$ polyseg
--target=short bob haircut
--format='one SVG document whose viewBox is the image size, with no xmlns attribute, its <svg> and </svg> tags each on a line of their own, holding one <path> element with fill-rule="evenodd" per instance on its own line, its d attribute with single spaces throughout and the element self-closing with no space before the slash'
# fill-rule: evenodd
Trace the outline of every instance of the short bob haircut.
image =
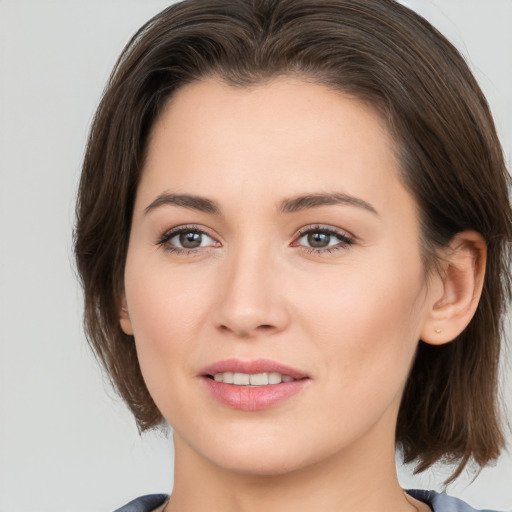
<svg viewBox="0 0 512 512">
<path fill-rule="evenodd" d="M 511 297 L 510 244 L 512 237 L 512 215 L 509 199 L 510 178 L 488 105 L 462 56 L 436 29 L 414 12 L 392 0 L 186 0 L 170 6 L 145 24 L 127 44 L 113 71 L 92 124 L 78 193 L 75 251 L 78 270 L 85 293 L 85 326 L 90 344 L 120 394 L 133 413 L 141 431 L 163 424 L 162 416 L 148 392 L 139 367 L 133 338 L 123 333 L 119 323 L 119 310 L 134 199 L 144 164 L 148 136 L 162 108 L 177 89 L 197 80 L 215 77 L 234 87 L 246 87 L 287 75 L 336 89 L 370 104 L 382 116 L 395 140 L 401 179 L 417 202 L 422 232 L 422 253 L 426 273 L 437 271 L 439 249 L 447 246 L 456 233 L 470 228 L 481 234 L 487 243 L 488 257 L 483 293 L 474 318 L 457 340 L 442 346 L 432 346 L 420 341 L 398 416 L 396 440 L 406 462 L 415 461 L 420 472 L 438 461 L 458 464 L 449 481 L 457 477 L 469 460 L 481 466 L 497 458 L 504 443 L 498 396 L 498 370 L 504 315 Z"/>
</svg>

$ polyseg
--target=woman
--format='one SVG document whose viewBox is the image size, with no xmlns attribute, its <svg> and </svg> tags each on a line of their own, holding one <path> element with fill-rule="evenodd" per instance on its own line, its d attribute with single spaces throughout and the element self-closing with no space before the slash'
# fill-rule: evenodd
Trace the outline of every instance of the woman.
<svg viewBox="0 0 512 512">
<path fill-rule="evenodd" d="M 447 495 L 400 489 L 394 464 L 395 446 L 422 471 L 439 460 L 457 464 L 450 481 L 472 460 L 482 467 L 499 455 L 503 440 L 496 394 L 502 318 L 510 297 L 509 244 L 512 238 L 512 217 L 507 190 L 509 178 L 489 110 L 479 88 L 459 53 L 422 18 L 391 0 L 191 0 L 173 5 L 148 22 L 129 43 L 116 66 L 93 123 L 82 173 L 77 211 L 76 256 L 85 292 L 85 319 L 89 340 L 143 431 L 168 422 L 174 430 L 175 478 L 172 495 L 143 497 L 120 510 L 176 511 L 217 510 L 447 511 L 472 509 Z"/>
</svg>

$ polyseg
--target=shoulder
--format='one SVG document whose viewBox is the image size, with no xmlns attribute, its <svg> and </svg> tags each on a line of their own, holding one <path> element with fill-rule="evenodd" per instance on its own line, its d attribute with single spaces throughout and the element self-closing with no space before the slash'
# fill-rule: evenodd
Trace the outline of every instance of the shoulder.
<svg viewBox="0 0 512 512">
<path fill-rule="evenodd" d="M 153 494 L 151 495 L 142 496 L 130 502 L 124 506 L 113 512 L 150 512 L 160 506 L 166 500 L 168 496 L 164 494 Z"/>
<path fill-rule="evenodd" d="M 475 509 L 460 499 L 442 493 L 438 493 L 434 491 L 420 490 L 408 490 L 407 493 L 420 501 L 422 501 L 431 507 L 434 512 L 498 512 L 487 509 L 479 510 Z"/>
</svg>

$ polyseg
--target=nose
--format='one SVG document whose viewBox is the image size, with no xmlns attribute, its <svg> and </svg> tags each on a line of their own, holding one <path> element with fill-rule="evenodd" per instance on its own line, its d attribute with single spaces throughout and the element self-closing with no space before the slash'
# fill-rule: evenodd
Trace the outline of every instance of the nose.
<svg viewBox="0 0 512 512">
<path fill-rule="evenodd" d="M 289 325 L 290 317 L 283 288 L 283 269 L 279 269 L 275 259 L 261 251 L 251 250 L 245 250 L 224 262 L 224 269 L 219 276 L 219 300 L 214 315 L 214 321 L 218 329 L 241 338 L 253 338 L 263 335 L 272 335 L 283 331 Z"/>
</svg>

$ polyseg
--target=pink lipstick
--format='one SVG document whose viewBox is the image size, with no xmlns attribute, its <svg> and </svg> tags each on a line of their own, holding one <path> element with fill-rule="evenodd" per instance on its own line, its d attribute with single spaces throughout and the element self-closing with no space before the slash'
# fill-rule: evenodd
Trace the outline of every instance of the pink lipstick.
<svg viewBox="0 0 512 512">
<path fill-rule="evenodd" d="M 301 391 L 310 379 L 307 375 L 298 370 L 274 361 L 262 359 L 243 361 L 236 359 L 230 359 L 217 362 L 203 369 L 201 375 L 206 387 L 220 403 L 229 407 L 246 411 L 256 411 L 269 408 L 280 403 Z"/>
</svg>

